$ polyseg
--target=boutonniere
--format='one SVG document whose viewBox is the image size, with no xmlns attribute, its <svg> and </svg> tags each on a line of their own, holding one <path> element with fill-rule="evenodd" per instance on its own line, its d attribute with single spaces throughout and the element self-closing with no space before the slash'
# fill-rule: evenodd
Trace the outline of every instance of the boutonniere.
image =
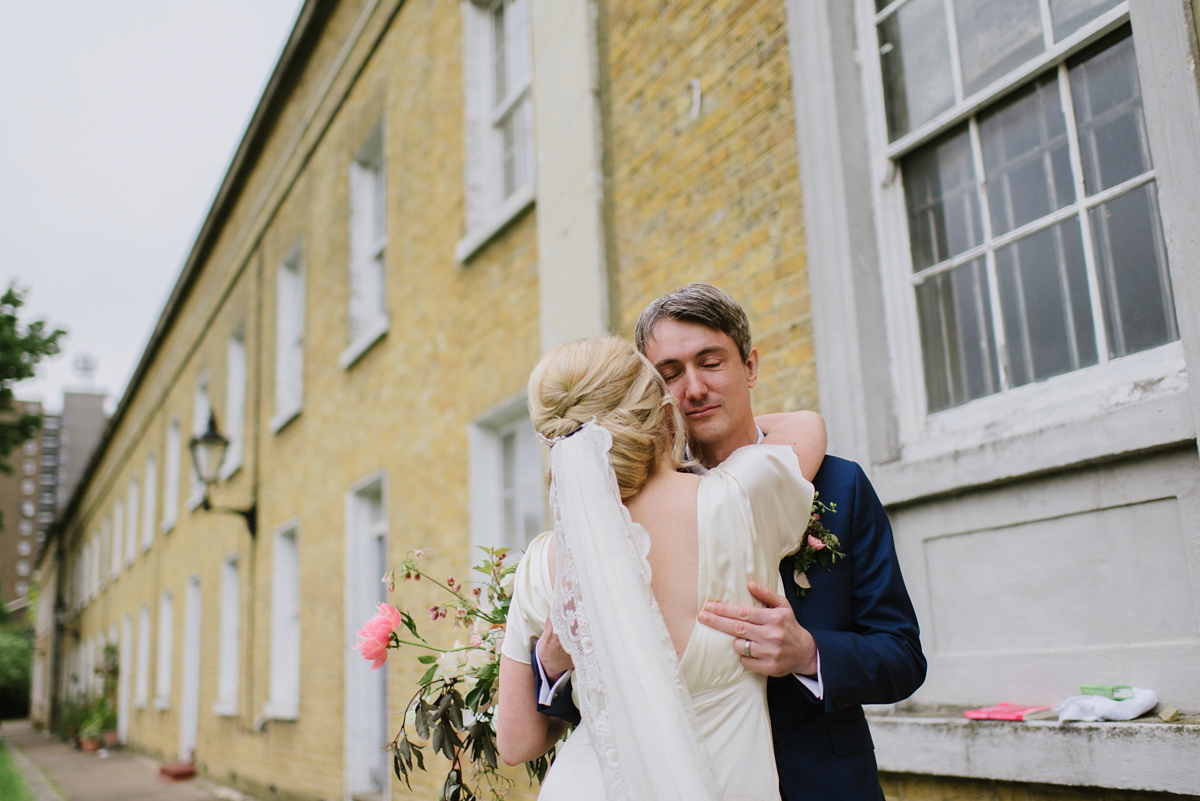
<svg viewBox="0 0 1200 801">
<path fill-rule="evenodd" d="M 837 537 L 829 531 L 821 521 L 822 514 L 836 514 L 836 504 L 826 504 L 818 500 L 818 494 L 814 493 L 812 512 L 799 549 L 793 556 L 794 578 L 797 592 L 802 598 L 811 586 L 806 573 L 813 565 L 818 563 L 827 570 L 831 570 L 831 565 L 846 554 L 838 550 L 841 545 Z"/>
</svg>

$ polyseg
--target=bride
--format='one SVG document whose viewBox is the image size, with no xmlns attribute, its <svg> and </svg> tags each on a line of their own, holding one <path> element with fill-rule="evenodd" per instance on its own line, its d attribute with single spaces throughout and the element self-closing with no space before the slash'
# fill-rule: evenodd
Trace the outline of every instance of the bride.
<svg viewBox="0 0 1200 801">
<path fill-rule="evenodd" d="M 780 799 L 765 696 L 765 677 L 746 670 L 730 636 L 696 622 L 697 613 L 709 599 L 754 605 L 747 582 L 776 587 L 780 558 L 798 549 L 814 500 L 811 479 L 824 456 L 825 432 L 819 415 L 804 412 L 760 418 L 761 444 L 742 448 L 703 477 L 679 470 L 687 465 L 684 423 L 676 402 L 653 366 L 628 341 L 609 337 L 566 343 L 544 356 L 529 380 L 529 404 L 535 429 L 551 444 L 551 496 L 556 528 L 534 539 L 519 565 L 502 651 L 496 723 L 500 756 L 512 766 L 544 754 L 564 734 L 564 722 L 537 712 L 531 655 L 537 638 L 551 626 L 574 661 L 573 693 L 583 721 L 561 749 L 542 786 L 541 801 L 598 800 L 736 799 L 774 801 Z"/>
</svg>

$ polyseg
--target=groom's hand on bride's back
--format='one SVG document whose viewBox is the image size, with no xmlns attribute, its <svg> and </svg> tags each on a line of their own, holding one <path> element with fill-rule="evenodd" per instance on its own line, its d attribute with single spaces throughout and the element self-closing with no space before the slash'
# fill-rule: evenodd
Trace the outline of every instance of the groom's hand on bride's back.
<svg viewBox="0 0 1200 801">
<path fill-rule="evenodd" d="M 557 635 L 554 631 L 550 618 L 547 616 L 543 633 L 536 645 L 536 654 L 549 681 L 554 682 L 569 670 L 573 669 L 573 662 L 570 656 L 565 652 Z"/>
<path fill-rule="evenodd" d="M 698 615 L 699 622 L 735 637 L 733 646 L 747 670 L 767 676 L 784 676 L 795 674 L 810 676 L 817 672 L 817 649 L 812 635 L 797 622 L 793 609 L 786 598 L 754 582 L 749 582 L 748 587 L 752 595 L 764 604 L 766 608 L 710 601 Z M 750 655 L 746 657 L 747 643 Z"/>
</svg>

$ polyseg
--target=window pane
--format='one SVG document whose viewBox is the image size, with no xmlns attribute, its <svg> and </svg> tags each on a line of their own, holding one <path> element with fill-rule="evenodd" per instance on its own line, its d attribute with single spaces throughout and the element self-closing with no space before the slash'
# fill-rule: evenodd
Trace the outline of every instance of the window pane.
<svg viewBox="0 0 1200 801">
<path fill-rule="evenodd" d="M 1074 194 L 1064 117 L 1061 107 L 1057 79 L 1051 75 L 996 111 L 980 119 L 980 135 L 982 144 L 993 233 L 1002 234 L 1061 208 L 1074 201 Z"/>
<path fill-rule="evenodd" d="M 1072 66 L 1069 74 L 1084 171 L 1085 184 L 1089 195 L 1120 183 L 1150 169 L 1152 165 L 1147 141 L 1132 38 L 1126 35 L 1120 41 Z"/>
<path fill-rule="evenodd" d="M 1121 0 L 1049 0 L 1051 15 L 1053 22 L 1053 34 L 1055 41 L 1061 40 L 1104 12 L 1118 5 Z"/>
<path fill-rule="evenodd" d="M 909 218 L 910 236 L 914 270 L 924 269 L 980 244 L 982 236 L 976 178 L 967 129 L 963 127 L 948 137 L 921 148 L 903 160 L 902 165 Z"/>
<path fill-rule="evenodd" d="M 1178 335 L 1157 202 L 1156 188 L 1153 182 L 1133 190 L 1091 210 L 1090 219 L 1097 260 L 1105 324 L 1109 342 L 1109 356 L 1114 358 L 1160 345 L 1178 339 Z"/>
<path fill-rule="evenodd" d="M 1079 219 L 1073 217 L 1057 225 L 1038 232 L 996 252 L 996 264 L 1011 385 L 1026 384 L 1096 363 L 1097 357 Z"/>
<path fill-rule="evenodd" d="M 929 411 L 934 412 L 998 391 L 999 383 L 987 278 L 983 258 L 930 278 L 916 288 L 917 301 Z"/>
<path fill-rule="evenodd" d="M 999 3 L 992 0 L 955 0 L 954 4 L 958 42 L 965 94 L 969 95 L 981 89 L 1042 52 L 1044 45 L 1038 0 L 1005 0 Z"/>
<path fill-rule="evenodd" d="M 954 95 L 945 13 L 942 0 L 912 0 L 878 25 L 878 34 L 889 135 L 892 141 L 953 105 Z"/>
<path fill-rule="evenodd" d="M 493 107 L 498 106 L 508 93 L 508 86 L 506 66 L 507 59 L 505 29 L 505 3 L 501 2 L 496 4 L 492 12 L 493 54 L 493 72 L 495 80 L 494 89 Z"/>
</svg>

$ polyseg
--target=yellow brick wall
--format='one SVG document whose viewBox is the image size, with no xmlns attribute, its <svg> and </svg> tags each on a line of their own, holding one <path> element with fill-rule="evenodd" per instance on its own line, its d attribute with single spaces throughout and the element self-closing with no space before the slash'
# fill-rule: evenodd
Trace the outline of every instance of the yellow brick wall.
<svg viewBox="0 0 1200 801">
<path fill-rule="evenodd" d="M 755 407 L 762 412 L 817 407 L 816 384 L 785 14 L 783 0 L 733 0 L 667 5 L 649 0 L 613 0 L 604 4 L 607 27 L 602 48 L 602 67 L 609 83 L 608 155 L 611 172 L 611 210 L 614 246 L 615 327 L 630 336 L 639 311 L 658 295 L 694 280 L 709 281 L 727 290 L 745 306 L 763 363 Z M 693 81 L 698 81 L 702 97 L 700 114 L 692 120 Z"/>
<path fill-rule="evenodd" d="M 526 214 L 464 267 L 453 260 L 454 246 L 463 233 L 461 8 L 455 0 L 412 0 L 381 4 L 323 100 L 317 93 L 359 16 L 361 3 L 338 4 L 227 216 L 204 263 L 87 488 L 67 539 L 72 553 L 79 548 L 78 531 L 90 535 L 144 467 L 146 452 L 158 453 L 161 494 L 167 421 L 178 416 L 183 436 L 180 502 L 189 496 L 186 443 L 196 379 L 207 372 L 210 398 L 219 420 L 224 419 L 226 344 L 235 325 L 244 322 L 248 362 L 247 441 L 242 469 L 213 493 L 214 503 L 242 508 L 257 493 L 260 532 L 255 545 L 238 517 L 180 510 L 177 526 L 110 583 L 79 617 L 83 638 L 116 623 L 146 602 L 151 610 L 150 704 L 130 717 L 130 748 L 157 758 L 173 758 L 178 747 L 185 596 L 187 577 L 199 574 L 202 594 L 202 669 L 197 768 L 215 780 L 276 798 L 341 798 L 342 788 L 344 494 L 353 482 L 378 469 L 387 473 L 389 557 L 396 560 L 413 547 L 427 548 L 426 566 L 435 574 L 465 576 L 474 557 L 468 553 L 467 429 L 472 418 L 521 391 L 539 352 L 535 213 Z M 371 126 L 384 119 L 389 192 L 386 278 L 391 330 L 348 371 L 337 364 L 346 343 L 349 166 Z M 268 722 L 262 731 L 253 730 L 268 693 L 272 531 L 290 519 L 298 520 L 302 597 L 300 718 L 295 722 Z M 296 240 L 303 242 L 306 306 L 304 401 L 302 414 L 276 434 L 267 425 L 274 412 L 275 269 Z M 235 551 L 240 555 L 242 615 L 239 715 L 231 719 L 214 715 L 221 561 Z M 175 601 L 171 708 L 153 708 L 158 599 L 168 589 Z M 407 655 L 388 664 L 389 691 L 398 708 L 423 668 Z M 392 601 L 415 612 L 438 600 L 427 585 L 403 585 Z M 435 774 L 417 776 L 415 797 L 430 797 L 441 782 Z M 454 633 L 431 628 L 429 633 L 448 642 Z"/>
</svg>

